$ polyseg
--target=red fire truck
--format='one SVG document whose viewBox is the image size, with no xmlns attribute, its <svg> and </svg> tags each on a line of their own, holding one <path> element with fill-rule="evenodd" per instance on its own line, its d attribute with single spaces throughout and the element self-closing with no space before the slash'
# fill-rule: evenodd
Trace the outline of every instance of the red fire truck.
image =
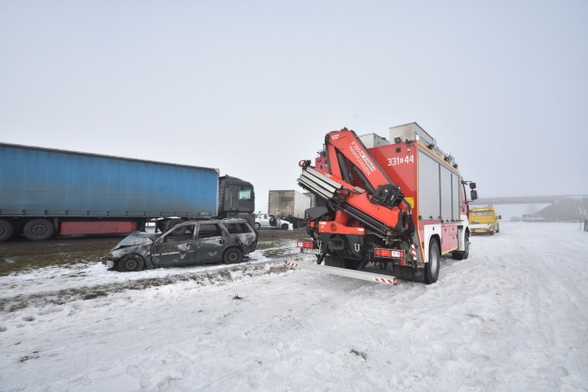
<svg viewBox="0 0 588 392">
<path fill-rule="evenodd" d="M 303 268 L 371 281 L 395 284 L 399 278 L 432 284 L 438 280 L 441 258 L 450 253 L 454 259 L 466 259 L 469 254 L 469 246 L 468 201 L 466 197 L 466 186 L 470 187 L 470 199 L 477 199 L 476 183 L 462 180 L 453 157 L 440 149 L 435 140 L 415 122 L 390 128 L 390 139 L 373 134 L 357 136 L 355 132 L 346 128 L 328 133 L 325 138 L 324 148 L 314 162 L 305 159 L 299 163 L 303 171 L 298 179 L 299 186 L 316 195 L 316 205 L 305 212 L 310 240 L 298 242 L 302 252 L 317 254 L 316 263 L 289 263 L 292 267 Z"/>
</svg>

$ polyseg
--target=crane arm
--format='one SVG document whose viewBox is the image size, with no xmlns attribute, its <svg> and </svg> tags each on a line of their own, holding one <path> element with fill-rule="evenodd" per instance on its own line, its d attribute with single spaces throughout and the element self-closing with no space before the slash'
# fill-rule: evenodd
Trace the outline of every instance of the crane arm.
<svg viewBox="0 0 588 392">
<path fill-rule="evenodd" d="M 321 171 L 311 167 L 309 161 L 301 161 L 303 172 L 298 181 L 301 186 L 328 201 L 332 206 L 384 236 L 388 236 L 395 232 L 405 231 L 408 225 L 406 204 L 402 202 L 404 197 L 400 190 L 389 178 L 354 132 L 345 128 L 340 131 L 335 131 L 328 133 L 325 139 L 325 152 L 328 165 Z"/>
</svg>

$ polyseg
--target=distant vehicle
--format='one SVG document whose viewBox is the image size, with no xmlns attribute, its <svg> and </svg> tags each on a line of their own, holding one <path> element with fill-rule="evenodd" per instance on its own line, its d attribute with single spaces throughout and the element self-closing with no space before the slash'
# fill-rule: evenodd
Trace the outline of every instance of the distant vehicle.
<svg viewBox="0 0 588 392">
<path fill-rule="evenodd" d="M 293 223 L 294 227 L 305 227 L 307 222 L 305 215 L 305 211 L 313 206 L 314 206 L 314 195 L 310 193 L 302 193 L 295 190 L 270 190 L 268 197 L 268 213 L 276 215 L 281 219 L 286 220 Z"/>
<path fill-rule="evenodd" d="M 272 228 L 288 230 L 293 230 L 293 224 L 286 220 L 279 218 L 277 215 L 273 214 L 259 212 L 255 218 L 255 226 L 256 230 L 263 228 Z"/>
<path fill-rule="evenodd" d="M 477 207 L 470 210 L 469 216 L 470 226 L 470 230 L 472 234 L 488 234 L 493 235 L 500 232 L 498 220 L 503 218 L 499 215 L 497 215 L 495 209 L 492 207 Z"/>
<path fill-rule="evenodd" d="M 521 218 L 521 221 L 526 222 L 544 222 L 546 219 L 544 217 L 532 214 L 523 214 Z"/>
<path fill-rule="evenodd" d="M 105 262 L 109 269 L 114 269 L 122 272 L 135 271 L 165 267 L 172 267 L 219 262 L 236 263 L 242 261 L 243 256 L 254 251 L 257 244 L 257 235 L 246 219 L 228 219 L 224 220 L 214 220 L 188 221 L 175 226 L 164 233 L 154 233 L 136 232 L 128 236 L 112 249 L 110 254 L 111 258 Z"/>
</svg>

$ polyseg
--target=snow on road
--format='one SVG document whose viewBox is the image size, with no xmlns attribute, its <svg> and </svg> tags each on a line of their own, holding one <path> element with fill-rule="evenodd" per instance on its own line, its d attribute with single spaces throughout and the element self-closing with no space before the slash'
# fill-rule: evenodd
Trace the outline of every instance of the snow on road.
<svg viewBox="0 0 588 392">
<path fill-rule="evenodd" d="M 25 307 L 2 312 L 0 322 L 0 391 L 245 391 L 351 391 L 386 390 L 435 391 L 582 391 L 588 390 L 588 291 L 585 284 L 588 274 L 584 265 L 588 248 L 588 235 L 574 223 L 550 223 L 530 224 L 505 222 L 496 236 L 474 236 L 469 260 L 446 260 L 439 280 L 434 286 L 402 281 L 395 287 L 300 270 L 270 273 L 270 266 L 279 264 L 254 254 L 257 274 L 239 270 L 215 279 L 190 279 L 156 287 L 129 289 L 86 300 L 74 298 L 60 302 L 43 302 L 38 295 L 70 287 L 112 287 L 138 278 L 136 274 L 120 274 L 107 271 L 99 263 L 80 267 L 77 274 L 63 267 L 0 278 L 1 299 L 13 300 L 18 292 L 36 298 Z M 151 271 L 147 274 L 173 276 L 195 273 L 193 268 Z"/>
</svg>

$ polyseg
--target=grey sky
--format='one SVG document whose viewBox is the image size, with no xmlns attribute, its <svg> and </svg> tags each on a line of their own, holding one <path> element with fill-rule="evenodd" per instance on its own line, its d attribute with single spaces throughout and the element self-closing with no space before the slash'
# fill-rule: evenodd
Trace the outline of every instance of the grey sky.
<svg viewBox="0 0 588 392">
<path fill-rule="evenodd" d="M 477 181 L 480 196 L 507 196 L 588 193 L 588 183 L 584 173 L 588 168 L 588 1 L 268 1 L 48 1 L 0 0 L 0 141 L 218 168 L 221 172 L 246 179 L 256 186 L 258 210 L 266 210 L 269 189 L 297 189 L 300 159 L 314 159 L 326 133 L 346 126 L 360 134 L 373 132 L 387 137 L 388 127 L 415 121 L 436 138 L 441 148 L 455 156 L 465 178 Z"/>
</svg>

